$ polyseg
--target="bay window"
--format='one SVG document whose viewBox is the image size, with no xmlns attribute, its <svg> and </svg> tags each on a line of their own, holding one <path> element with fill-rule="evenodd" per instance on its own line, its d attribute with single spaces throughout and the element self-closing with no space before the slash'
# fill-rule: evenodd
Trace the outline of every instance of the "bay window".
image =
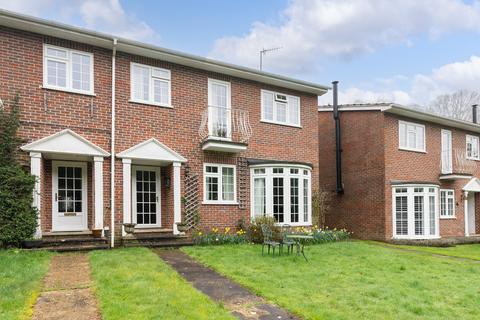
<svg viewBox="0 0 480 320">
<path fill-rule="evenodd" d="M 131 63 L 131 100 L 129 101 L 167 107 L 171 107 L 171 74 L 170 70 L 135 63 Z"/>
<path fill-rule="evenodd" d="M 236 180 L 235 167 L 234 165 L 214 164 L 204 164 L 204 203 L 217 204 L 236 204 Z"/>
<path fill-rule="evenodd" d="M 402 186 L 395 186 L 393 189 L 393 232 L 394 238 L 417 239 L 421 239 L 438 237 L 438 217 L 437 200 L 438 186 L 424 185 L 406 185 Z"/>
<path fill-rule="evenodd" d="M 44 45 L 43 56 L 44 71 L 43 78 L 43 86 L 47 88 L 89 94 L 93 94 L 93 54 L 49 45 Z"/>
<path fill-rule="evenodd" d="M 252 202 L 251 206 L 252 214 L 252 218 L 263 216 L 272 216 L 278 224 L 301 225 L 311 225 L 311 169 L 303 166 L 275 166 L 257 165 L 251 168 L 251 196 Z"/>
<path fill-rule="evenodd" d="M 287 95 L 265 90 L 261 90 L 261 119 L 265 122 L 294 126 L 300 126 L 300 98 L 295 96 Z"/>
</svg>

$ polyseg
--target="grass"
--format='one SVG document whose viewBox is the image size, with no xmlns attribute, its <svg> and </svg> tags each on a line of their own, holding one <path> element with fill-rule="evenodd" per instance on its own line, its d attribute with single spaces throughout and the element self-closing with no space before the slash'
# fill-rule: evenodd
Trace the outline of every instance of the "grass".
<svg viewBox="0 0 480 320">
<path fill-rule="evenodd" d="M 32 307 L 40 291 L 41 285 L 41 280 L 48 270 L 49 262 L 52 254 L 45 252 L 33 251 L 11 250 L 0 250 L 0 319 L 25 319 L 31 317 Z"/>
<path fill-rule="evenodd" d="M 306 252 L 309 262 L 293 256 L 272 257 L 268 256 L 262 257 L 260 246 L 246 245 L 230 246 L 190 247 L 181 249 L 195 258 L 294 313 L 308 319 L 478 319 L 480 295 L 480 265 L 473 262 L 455 260 L 410 252 L 405 252 L 356 241 L 325 244 L 307 247 Z"/>
<path fill-rule="evenodd" d="M 195 289 L 166 264 L 153 252 L 145 248 L 131 248 L 106 251 L 94 251 L 90 253 L 92 275 L 95 282 L 95 290 L 104 319 L 231 319 L 230 314 L 223 308 Z"/>
<path fill-rule="evenodd" d="M 386 244 L 382 243 L 382 245 L 386 245 L 400 248 L 408 250 L 425 252 L 444 255 L 448 256 L 480 260 L 480 244 L 465 244 L 459 245 L 452 247 L 430 247 L 412 246 L 398 245 Z"/>
</svg>

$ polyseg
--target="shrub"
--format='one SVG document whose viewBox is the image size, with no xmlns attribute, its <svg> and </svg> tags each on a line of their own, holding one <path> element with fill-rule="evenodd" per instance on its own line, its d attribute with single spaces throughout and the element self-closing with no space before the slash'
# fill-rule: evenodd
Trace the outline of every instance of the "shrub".
<svg viewBox="0 0 480 320">
<path fill-rule="evenodd" d="M 262 225 L 266 225 L 272 230 L 272 234 L 273 240 L 278 241 L 282 239 L 281 231 L 279 227 L 274 223 L 276 223 L 273 217 L 263 216 L 262 217 L 258 217 L 253 220 L 250 224 L 247 229 L 247 237 L 249 242 L 256 243 L 263 243 L 264 239 L 262 229 Z"/>
<path fill-rule="evenodd" d="M 315 226 L 311 228 L 302 227 L 292 228 L 291 233 L 297 234 L 312 235 L 313 237 L 312 243 L 316 244 L 346 240 L 350 239 L 351 233 L 344 229 L 336 230 L 338 229 L 328 229 L 328 227 L 324 228 L 325 229 L 320 229 Z"/>
<path fill-rule="evenodd" d="M 35 231 L 37 223 L 37 209 L 32 207 L 33 193 L 35 178 L 23 169 L 18 162 L 17 157 L 17 152 L 21 141 L 17 136 L 17 132 L 20 125 L 18 104 L 19 100 L 17 95 L 13 101 L 11 113 L 7 114 L 3 109 L 0 109 L 0 246 L 19 246 L 23 240 L 31 238 Z"/>
<path fill-rule="evenodd" d="M 247 238 L 245 234 L 246 232 L 241 229 L 235 232 L 231 232 L 231 228 L 225 228 L 222 232 L 217 228 L 212 228 L 211 231 L 207 232 L 198 231 L 193 234 L 193 240 L 195 244 L 200 245 L 210 245 L 233 244 L 238 244 L 247 243 Z"/>
</svg>

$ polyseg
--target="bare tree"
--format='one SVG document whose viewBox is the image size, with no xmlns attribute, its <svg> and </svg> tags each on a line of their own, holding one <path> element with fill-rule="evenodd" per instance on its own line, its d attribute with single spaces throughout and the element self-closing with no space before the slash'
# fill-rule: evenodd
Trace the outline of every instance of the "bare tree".
<svg viewBox="0 0 480 320">
<path fill-rule="evenodd" d="M 475 91 L 461 90 L 454 93 L 450 94 L 441 95 L 431 101 L 427 107 L 427 111 L 445 116 L 467 121 L 472 121 L 471 105 L 480 103 L 480 93 Z"/>
<path fill-rule="evenodd" d="M 327 214 L 329 213 L 334 196 L 334 192 L 318 189 L 313 191 L 312 198 L 312 220 L 313 224 L 321 228 L 325 228 L 325 222 Z"/>
</svg>

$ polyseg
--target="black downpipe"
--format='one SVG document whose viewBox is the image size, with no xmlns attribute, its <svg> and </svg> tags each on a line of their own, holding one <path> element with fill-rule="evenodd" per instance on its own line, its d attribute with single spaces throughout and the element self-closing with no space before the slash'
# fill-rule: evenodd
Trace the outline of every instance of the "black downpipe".
<svg viewBox="0 0 480 320">
<path fill-rule="evenodd" d="M 475 104 L 473 105 L 472 106 L 472 122 L 476 124 L 477 124 L 477 106 L 479 105 Z"/>
<path fill-rule="evenodd" d="M 336 192 L 339 194 L 343 194 L 344 191 L 342 179 L 342 169 L 341 152 L 342 154 L 341 145 L 341 134 L 340 119 L 338 107 L 338 81 L 333 81 L 333 114 L 335 122 L 335 131 L 336 153 Z"/>
</svg>

